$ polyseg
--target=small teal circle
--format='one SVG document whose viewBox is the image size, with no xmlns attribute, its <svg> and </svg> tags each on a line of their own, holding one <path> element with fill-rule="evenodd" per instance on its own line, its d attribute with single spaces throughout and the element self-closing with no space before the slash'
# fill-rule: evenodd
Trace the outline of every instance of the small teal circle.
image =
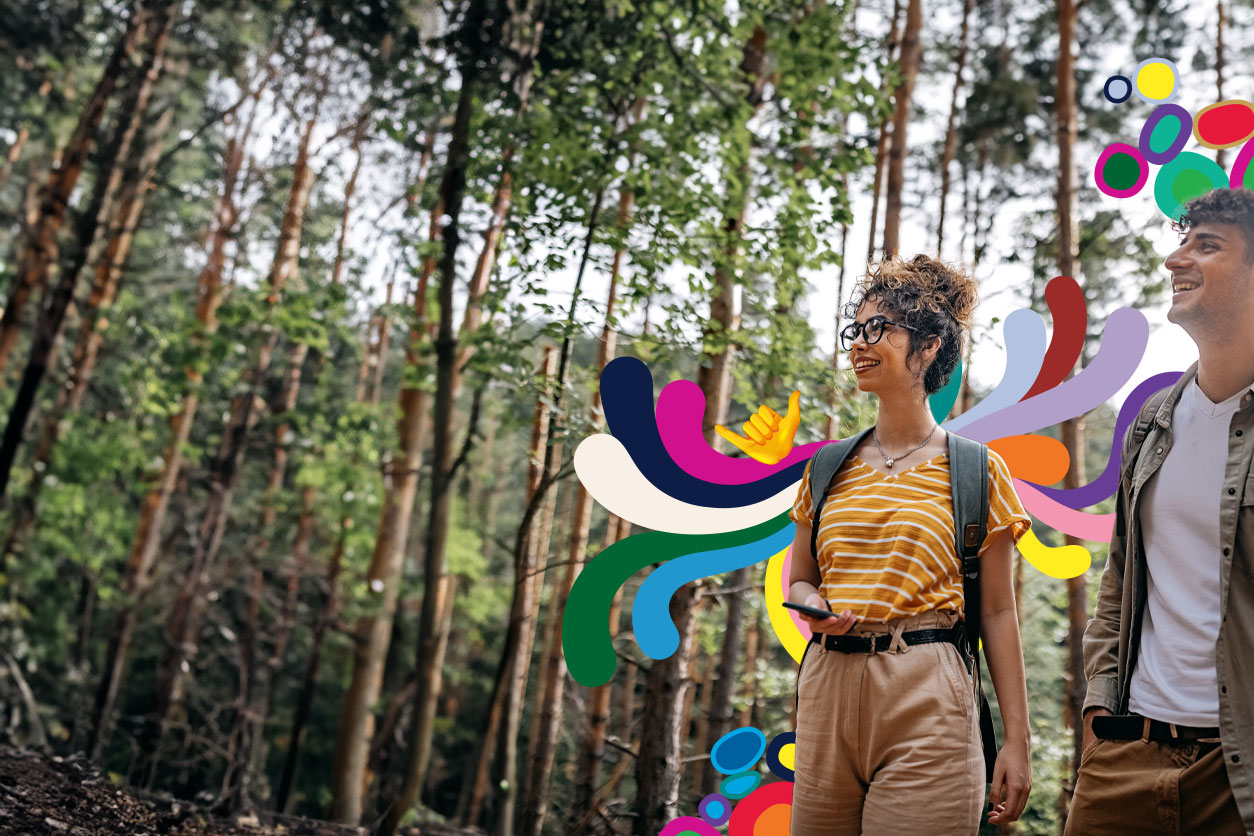
<svg viewBox="0 0 1254 836">
<path fill-rule="evenodd" d="M 745 797 L 761 784 L 761 775 L 756 772 L 746 772 L 728 777 L 720 784 L 720 792 L 729 799 L 739 799 Z"/>
</svg>

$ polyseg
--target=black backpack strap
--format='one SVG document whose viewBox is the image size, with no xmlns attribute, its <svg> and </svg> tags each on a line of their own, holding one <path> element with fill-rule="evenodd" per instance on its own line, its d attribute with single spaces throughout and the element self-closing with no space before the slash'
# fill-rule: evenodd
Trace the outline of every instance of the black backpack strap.
<svg viewBox="0 0 1254 836">
<path fill-rule="evenodd" d="M 817 535 L 821 513 L 830 491 L 832 479 L 851 453 L 874 428 L 863 431 L 852 437 L 835 441 L 819 448 L 812 457 L 810 467 L 810 487 L 812 499 L 812 521 L 810 542 L 811 554 L 817 565 Z"/>
<path fill-rule="evenodd" d="M 955 547 L 961 563 L 964 589 L 966 642 L 970 653 L 976 655 L 980 633 L 979 551 L 987 535 L 987 521 L 989 504 L 988 453 L 986 446 L 951 432 L 948 436 L 950 463 L 951 489 L 955 527 Z"/>
<path fill-rule="evenodd" d="M 972 671 L 979 710 L 979 722 L 985 765 L 986 783 L 991 782 L 997 754 L 996 736 L 990 708 L 983 690 L 979 652 L 981 599 L 979 551 L 987 535 L 987 522 L 989 511 L 989 470 L 988 449 L 985 445 L 949 432 L 948 437 L 950 460 L 951 488 L 955 530 L 955 545 L 962 569 L 964 597 L 964 642 Z"/>
<path fill-rule="evenodd" d="M 1174 384 L 1151 395 L 1142 406 L 1137 418 L 1125 436 L 1123 441 L 1121 470 L 1124 477 L 1130 480 L 1136 461 L 1139 457 L 1140 451 L 1162 405 L 1170 395 Z"/>
</svg>

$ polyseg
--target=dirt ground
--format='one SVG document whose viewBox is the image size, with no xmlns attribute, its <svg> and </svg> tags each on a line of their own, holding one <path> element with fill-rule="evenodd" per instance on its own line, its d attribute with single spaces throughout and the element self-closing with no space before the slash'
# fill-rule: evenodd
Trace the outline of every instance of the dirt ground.
<svg viewBox="0 0 1254 836">
<path fill-rule="evenodd" d="M 4 836 L 281 836 L 368 836 L 368 830 L 299 817 L 275 816 L 263 821 L 253 816 L 225 819 L 212 816 L 187 802 L 140 799 L 117 787 L 83 759 L 57 758 L 0 745 L 0 833 Z M 480 832 L 433 825 L 404 829 L 404 836 L 479 836 Z"/>
</svg>

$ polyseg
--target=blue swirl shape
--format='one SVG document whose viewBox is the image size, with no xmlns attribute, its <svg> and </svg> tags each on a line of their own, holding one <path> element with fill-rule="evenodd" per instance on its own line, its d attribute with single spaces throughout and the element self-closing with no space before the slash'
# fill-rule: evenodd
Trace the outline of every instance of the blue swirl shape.
<svg viewBox="0 0 1254 836">
<path fill-rule="evenodd" d="M 675 592 L 686 583 L 702 578 L 731 571 L 758 563 L 786 548 L 792 542 L 796 526 L 789 520 L 785 525 L 766 537 L 742 545 L 692 554 L 669 561 L 652 572 L 641 585 L 634 599 L 632 614 L 633 628 L 638 645 L 649 658 L 662 659 L 671 656 L 679 647 L 679 634 L 670 616 L 669 603 Z"/>
</svg>

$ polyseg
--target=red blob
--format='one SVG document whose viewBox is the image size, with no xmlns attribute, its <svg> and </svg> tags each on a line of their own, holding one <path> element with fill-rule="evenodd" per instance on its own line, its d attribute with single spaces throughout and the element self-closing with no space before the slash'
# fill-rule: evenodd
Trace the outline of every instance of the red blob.
<svg viewBox="0 0 1254 836">
<path fill-rule="evenodd" d="M 1086 299 L 1083 291 L 1077 282 L 1069 276 L 1057 276 L 1048 283 L 1045 290 L 1045 298 L 1053 318 L 1054 329 L 1051 341 L 1036 380 L 1022 400 L 1028 399 L 1061 383 L 1074 366 L 1082 351 L 1087 325 Z"/>
<path fill-rule="evenodd" d="M 1194 126 L 1194 135 L 1199 143 L 1210 148 L 1226 148 L 1235 146 L 1254 136 L 1254 109 L 1249 102 L 1242 100 L 1230 100 L 1209 105 L 1196 114 Z"/>
<path fill-rule="evenodd" d="M 737 804 L 728 823 L 728 836 L 765 836 L 765 832 L 777 833 L 781 836 L 787 836 L 787 831 L 763 831 L 758 825 L 777 827 L 790 818 L 794 783 L 782 781 L 763 785 Z M 778 805 L 783 809 L 773 810 Z"/>
</svg>

